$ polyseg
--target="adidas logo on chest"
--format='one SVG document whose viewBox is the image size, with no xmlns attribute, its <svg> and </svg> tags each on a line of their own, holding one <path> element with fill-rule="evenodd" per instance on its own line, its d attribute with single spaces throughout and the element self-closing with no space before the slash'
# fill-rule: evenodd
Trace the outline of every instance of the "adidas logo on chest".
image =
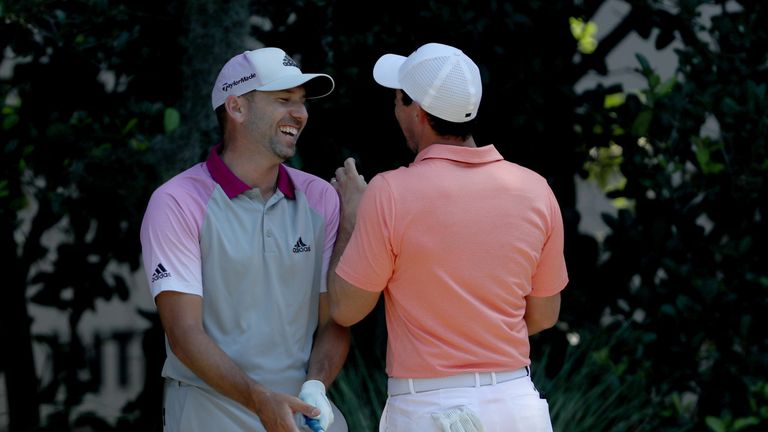
<svg viewBox="0 0 768 432">
<path fill-rule="evenodd" d="M 301 237 L 300 236 L 298 240 L 291 251 L 294 253 L 310 252 L 312 247 L 304 243 Z"/>
</svg>

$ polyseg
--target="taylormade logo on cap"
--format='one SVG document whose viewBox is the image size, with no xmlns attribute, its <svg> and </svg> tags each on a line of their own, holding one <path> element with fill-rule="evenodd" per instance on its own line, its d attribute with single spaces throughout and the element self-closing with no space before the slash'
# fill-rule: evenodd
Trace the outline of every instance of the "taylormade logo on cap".
<svg viewBox="0 0 768 432">
<path fill-rule="evenodd" d="M 252 79 L 256 77 L 256 73 L 252 73 L 251 75 L 243 77 L 238 80 L 230 82 L 224 83 L 222 89 L 223 93 L 228 91 L 233 87 L 246 81 Z"/>
<path fill-rule="evenodd" d="M 334 89 L 334 81 L 329 75 L 302 73 L 295 61 L 282 50 L 278 48 L 263 48 L 250 51 L 246 51 L 230 59 L 221 70 L 212 91 L 212 106 L 214 110 L 224 103 L 229 95 L 240 96 L 253 90 L 266 91 L 284 90 L 303 85 L 308 99 L 326 96 Z"/>
<path fill-rule="evenodd" d="M 458 123 L 470 121 L 476 117 L 482 94 L 482 85 L 479 69 L 475 63 L 459 49 L 439 43 L 429 43 L 419 48 L 408 57 L 392 54 L 383 55 L 375 64 L 373 74 L 376 81 L 384 87 L 403 90 L 427 112 L 447 121 Z"/>
</svg>

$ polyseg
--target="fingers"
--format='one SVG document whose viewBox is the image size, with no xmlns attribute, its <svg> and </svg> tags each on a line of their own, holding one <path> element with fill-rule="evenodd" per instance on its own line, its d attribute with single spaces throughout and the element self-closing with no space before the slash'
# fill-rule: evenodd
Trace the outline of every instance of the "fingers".
<svg viewBox="0 0 768 432">
<path fill-rule="evenodd" d="M 320 416 L 321 412 L 320 409 L 297 398 L 294 398 L 290 404 L 290 407 L 293 412 L 297 412 L 301 413 L 306 416 L 313 418 Z"/>
<path fill-rule="evenodd" d="M 299 398 L 285 394 L 279 393 L 274 393 L 259 406 L 260 409 L 256 412 L 266 430 L 270 431 L 285 432 L 300 432 L 295 421 L 294 413 L 301 413 L 305 415 L 320 415 L 320 410 L 301 401 Z"/>
<path fill-rule="evenodd" d="M 351 158 L 347 158 L 344 162 L 344 168 L 346 169 L 347 173 L 348 176 L 353 177 L 359 175 L 357 171 L 357 170 L 354 158 L 349 157 Z"/>
<path fill-rule="evenodd" d="M 356 183 L 363 186 L 366 184 L 364 176 L 358 173 L 355 160 L 354 158 L 347 158 L 344 162 L 342 167 L 336 168 L 335 175 L 329 182 L 338 190 L 341 183 L 348 183 L 346 182 Z"/>
</svg>

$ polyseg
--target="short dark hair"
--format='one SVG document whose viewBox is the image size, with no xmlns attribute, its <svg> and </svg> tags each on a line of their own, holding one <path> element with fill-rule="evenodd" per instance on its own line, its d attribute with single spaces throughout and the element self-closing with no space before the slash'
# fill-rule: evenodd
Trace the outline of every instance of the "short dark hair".
<svg viewBox="0 0 768 432">
<path fill-rule="evenodd" d="M 222 139 L 224 138 L 226 121 L 227 119 L 227 113 L 224 103 L 215 109 L 215 113 L 217 120 L 221 137 Z"/>
<path fill-rule="evenodd" d="M 435 116 L 425 111 L 428 121 L 430 125 L 437 135 L 442 136 L 446 136 L 457 137 L 465 140 L 471 136 L 475 126 L 477 117 L 467 122 L 461 123 L 451 122 Z M 404 90 L 400 90 L 402 95 L 402 101 L 403 105 L 408 106 L 414 101 Z"/>
</svg>

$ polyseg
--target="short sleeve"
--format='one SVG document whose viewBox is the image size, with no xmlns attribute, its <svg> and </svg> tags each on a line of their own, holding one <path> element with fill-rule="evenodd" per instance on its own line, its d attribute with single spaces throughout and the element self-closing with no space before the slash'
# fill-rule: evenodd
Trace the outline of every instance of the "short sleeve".
<svg viewBox="0 0 768 432">
<path fill-rule="evenodd" d="M 201 222 L 203 217 L 204 207 L 192 200 L 183 200 L 184 196 L 175 195 L 164 189 L 160 189 L 152 195 L 143 219 L 140 233 L 144 266 L 153 298 L 163 291 L 176 291 L 203 296 L 202 279 L 201 254 L 199 236 Z"/>
<path fill-rule="evenodd" d="M 554 295 L 561 291 L 568 283 L 567 269 L 564 257 L 564 230 L 562 217 L 559 205 L 551 189 L 547 185 L 547 211 L 549 232 L 541 252 L 540 258 L 532 278 L 532 290 L 530 295 L 536 297 L 545 297 Z"/>
<path fill-rule="evenodd" d="M 321 283 L 320 292 L 327 292 L 327 274 L 331 257 L 336 239 L 339 225 L 340 211 L 339 197 L 335 190 L 329 186 L 323 196 L 325 225 L 325 241 L 323 255 L 321 277 Z"/>
<path fill-rule="evenodd" d="M 385 288 L 393 273 L 396 256 L 393 238 L 395 215 L 395 208 L 392 191 L 385 178 L 380 175 L 372 179 L 363 195 L 359 204 L 355 229 L 335 271 L 339 276 L 354 286 L 368 291 L 379 292 Z"/>
</svg>

